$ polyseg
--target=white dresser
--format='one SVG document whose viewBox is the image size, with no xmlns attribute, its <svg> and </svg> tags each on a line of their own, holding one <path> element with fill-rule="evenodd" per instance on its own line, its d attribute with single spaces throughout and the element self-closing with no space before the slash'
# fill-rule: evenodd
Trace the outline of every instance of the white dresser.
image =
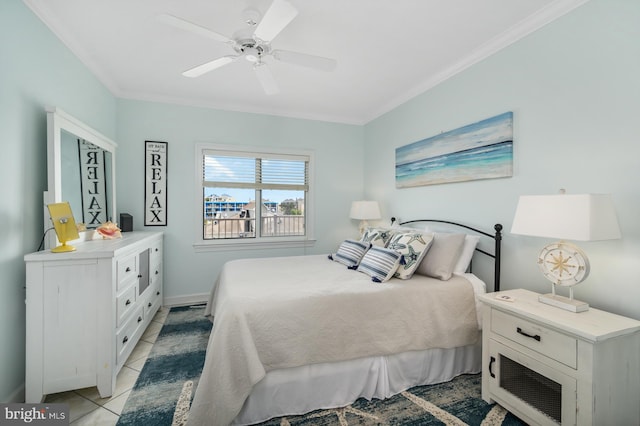
<svg viewBox="0 0 640 426">
<path fill-rule="evenodd" d="M 538 302 L 538 293 L 520 289 L 487 294 L 480 297 L 483 303 L 483 359 L 482 396 L 486 402 L 497 402 L 529 424 L 596 425 L 640 425 L 640 321 L 616 315 L 592 308 L 585 312 L 573 313 Z M 509 296 L 503 300 L 499 296 Z"/>
<path fill-rule="evenodd" d="M 67 253 L 36 252 L 26 255 L 26 403 L 40 403 L 47 394 L 93 386 L 97 386 L 101 397 L 111 396 L 115 388 L 116 376 L 162 303 L 162 267 L 163 235 L 159 232 L 127 232 L 121 239 L 88 241 L 75 244 L 76 251 Z"/>
</svg>

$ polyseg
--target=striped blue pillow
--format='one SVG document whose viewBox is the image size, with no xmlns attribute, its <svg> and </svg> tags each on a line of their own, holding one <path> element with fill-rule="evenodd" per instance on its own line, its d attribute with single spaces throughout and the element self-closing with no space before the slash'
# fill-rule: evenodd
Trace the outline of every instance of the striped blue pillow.
<svg viewBox="0 0 640 426">
<path fill-rule="evenodd" d="M 387 281 L 393 276 L 402 260 L 403 255 L 394 250 L 373 246 L 366 252 L 357 269 L 358 270 L 372 277 L 372 281 L 377 282 L 383 282 Z"/>
<path fill-rule="evenodd" d="M 353 268 L 357 267 L 363 257 L 371 245 L 370 243 L 347 239 L 341 244 L 336 254 L 329 257 L 330 259 L 346 265 L 348 267 Z"/>
</svg>

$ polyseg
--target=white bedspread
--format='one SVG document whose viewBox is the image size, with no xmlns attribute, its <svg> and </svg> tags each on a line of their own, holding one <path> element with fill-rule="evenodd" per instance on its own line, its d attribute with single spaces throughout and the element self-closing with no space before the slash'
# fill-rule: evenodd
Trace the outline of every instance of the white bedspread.
<svg viewBox="0 0 640 426">
<path fill-rule="evenodd" d="M 457 276 L 446 282 L 421 276 L 406 280 L 393 279 L 385 283 L 373 283 L 368 276 L 327 259 L 325 255 L 240 260 L 229 262 L 224 266 L 209 302 L 208 312 L 216 317 L 209 341 L 206 360 L 189 415 L 189 424 L 227 425 L 236 417 L 252 388 L 270 370 L 432 348 L 451 348 L 475 343 L 478 336 L 474 290 L 465 278 Z"/>
</svg>

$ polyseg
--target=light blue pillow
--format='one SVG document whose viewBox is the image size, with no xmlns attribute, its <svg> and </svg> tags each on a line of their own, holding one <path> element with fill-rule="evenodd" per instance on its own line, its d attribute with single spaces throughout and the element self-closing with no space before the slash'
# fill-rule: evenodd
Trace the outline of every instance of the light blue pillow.
<svg viewBox="0 0 640 426">
<path fill-rule="evenodd" d="M 386 282 L 393 276 L 397 269 L 403 258 L 402 254 L 398 253 L 397 251 L 376 246 L 372 246 L 366 253 L 358 265 L 357 270 L 371 276 L 373 282 Z"/>
<path fill-rule="evenodd" d="M 328 256 L 330 259 L 343 264 L 352 269 L 356 268 L 371 245 L 370 243 L 357 241 L 347 239 L 339 247 L 337 252 L 333 255 Z"/>
</svg>

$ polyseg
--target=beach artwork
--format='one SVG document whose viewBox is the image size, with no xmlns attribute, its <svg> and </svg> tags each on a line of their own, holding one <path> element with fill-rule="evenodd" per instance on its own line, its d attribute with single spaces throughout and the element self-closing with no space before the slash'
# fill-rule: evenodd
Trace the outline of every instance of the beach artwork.
<svg viewBox="0 0 640 426">
<path fill-rule="evenodd" d="M 396 149 L 396 187 L 401 188 L 485 179 L 508 177 L 513 176 L 513 112 L 508 112 L 478 122 L 400 147 Z"/>
</svg>

